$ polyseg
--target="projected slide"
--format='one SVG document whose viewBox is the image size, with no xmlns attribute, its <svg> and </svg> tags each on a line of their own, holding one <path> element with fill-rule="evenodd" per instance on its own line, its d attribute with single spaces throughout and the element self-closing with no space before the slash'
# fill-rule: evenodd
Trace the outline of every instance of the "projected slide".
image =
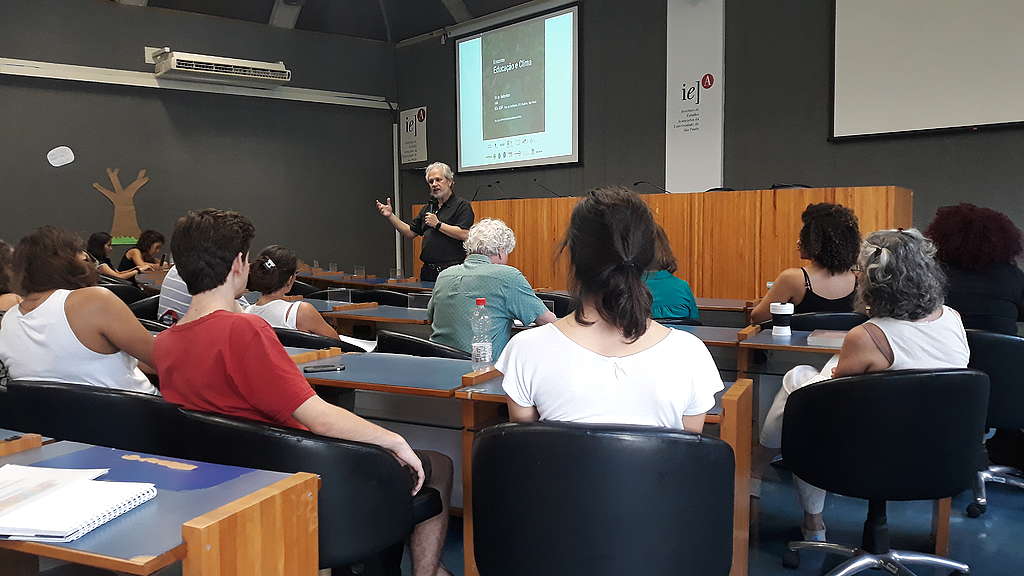
<svg viewBox="0 0 1024 576">
<path fill-rule="evenodd" d="M 578 161 L 576 47 L 576 9 L 572 8 L 460 40 L 457 46 L 459 165 L 460 171 L 572 162 Z"/>
</svg>

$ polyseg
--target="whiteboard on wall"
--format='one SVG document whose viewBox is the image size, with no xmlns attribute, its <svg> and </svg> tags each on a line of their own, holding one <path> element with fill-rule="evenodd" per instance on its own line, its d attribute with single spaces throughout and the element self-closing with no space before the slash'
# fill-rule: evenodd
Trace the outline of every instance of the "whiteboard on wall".
<svg viewBox="0 0 1024 576">
<path fill-rule="evenodd" d="M 833 138 L 1017 123 L 1024 122 L 1024 0 L 835 0 L 833 111 Z"/>
</svg>

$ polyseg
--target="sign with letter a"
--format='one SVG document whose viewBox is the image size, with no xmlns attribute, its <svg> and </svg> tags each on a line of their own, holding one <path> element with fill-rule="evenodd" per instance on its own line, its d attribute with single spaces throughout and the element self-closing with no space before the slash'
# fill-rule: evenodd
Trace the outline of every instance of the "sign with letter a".
<svg viewBox="0 0 1024 576">
<path fill-rule="evenodd" d="M 724 0 L 668 0 L 666 124 L 666 188 L 673 192 L 699 192 L 723 185 L 724 82 Z"/>
<path fill-rule="evenodd" d="M 400 116 L 400 156 L 402 164 L 427 161 L 426 126 L 426 106 L 412 109 L 401 111 Z"/>
</svg>

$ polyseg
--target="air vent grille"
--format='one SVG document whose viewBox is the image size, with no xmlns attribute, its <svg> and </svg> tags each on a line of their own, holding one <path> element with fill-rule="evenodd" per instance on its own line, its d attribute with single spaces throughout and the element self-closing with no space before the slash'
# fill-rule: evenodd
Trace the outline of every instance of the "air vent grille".
<svg viewBox="0 0 1024 576">
<path fill-rule="evenodd" d="M 287 70 L 280 71 L 261 68 L 198 61 L 178 58 L 175 62 L 175 68 L 182 70 L 189 70 L 233 75 L 252 78 L 261 78 L 286 82 L 290 80 L 291 72 Z"/>
</svg>

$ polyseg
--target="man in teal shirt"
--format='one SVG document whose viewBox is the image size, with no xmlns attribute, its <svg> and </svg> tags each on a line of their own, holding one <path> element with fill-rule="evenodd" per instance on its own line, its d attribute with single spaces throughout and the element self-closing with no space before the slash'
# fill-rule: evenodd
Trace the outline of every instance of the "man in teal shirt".
<svg viewBox="0 0 1024 576">
<path fill-rule="evenodd" d="M 519 270 L 507 265 L 509 255 L 515 247 L 515 235 L 501 220 L 484 219 L 471 227 L 464 245 L 467 255 L 463 264 L 450 267 L 442 271 L 437 278 L 432 296 L 428 306 L 428 318 L 432 324 L 432 341 L 468 351 L 472 348 L 472 333 L 471 320 L 476 298 L 486 298 L 485 307 L 491 321 L 492 359 L 497 360 L 510 338 L 514 320 L 518 320 L 525 325 L 550 323 L 556 319 L 537 296 L 529 283 Z"/>
</svg>

